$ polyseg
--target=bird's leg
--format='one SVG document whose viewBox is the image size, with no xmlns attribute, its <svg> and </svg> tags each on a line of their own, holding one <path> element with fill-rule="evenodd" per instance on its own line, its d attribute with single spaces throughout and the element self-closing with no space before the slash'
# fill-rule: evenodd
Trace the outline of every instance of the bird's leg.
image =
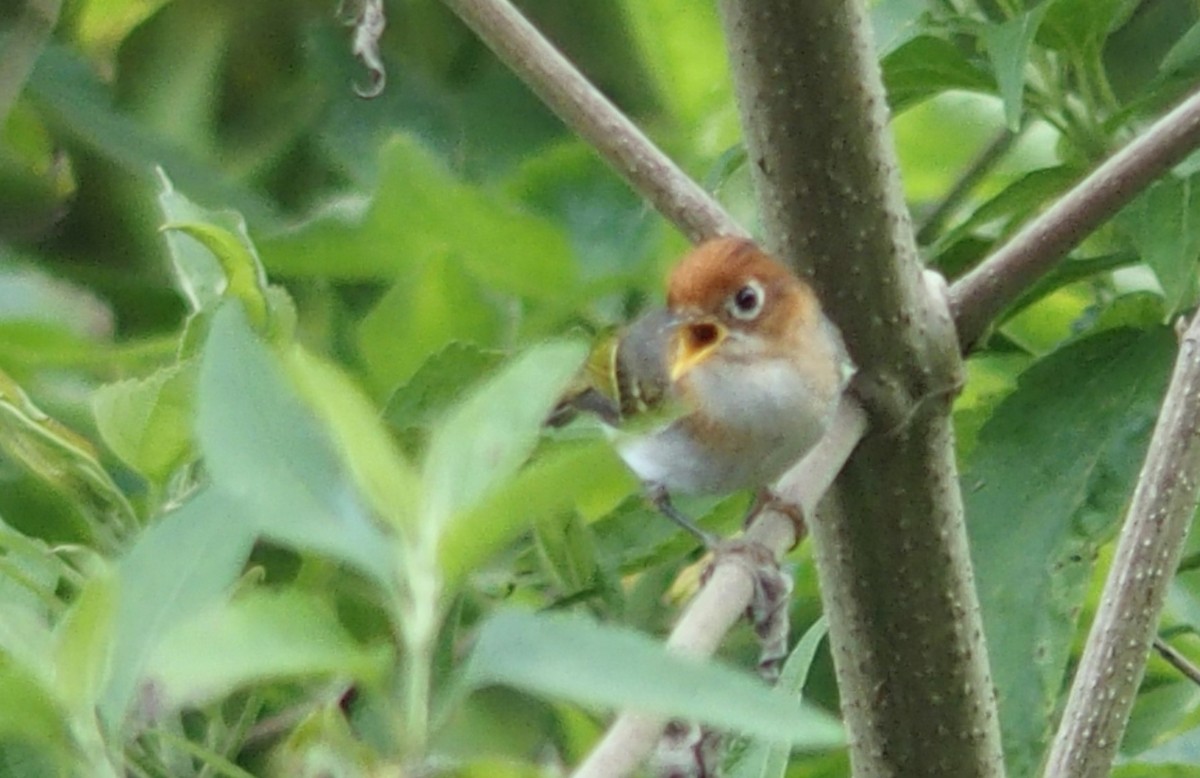
<svg viewBox="0 0 1200 778">
<path fill-rule="evenodd" d="M 657 483 L 646 483 L 645 487 L 647 499 L 659 512 L 698 539 L 706 548 L 713 550 L 721 543 L 721 539 L 715 535 L 702 529 L 691 519 L 675 507 L 665 486 Z"/>
</svg>

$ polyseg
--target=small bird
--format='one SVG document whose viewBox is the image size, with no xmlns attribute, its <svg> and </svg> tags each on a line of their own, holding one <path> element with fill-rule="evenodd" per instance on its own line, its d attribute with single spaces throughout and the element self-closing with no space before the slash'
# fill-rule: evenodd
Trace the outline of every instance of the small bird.
<svg viewBox="0 0 1200 778">
<path fill-rule="evenodd" d="M 839 399 L 854 372 L 839 331 L 823 313 L 814 289 L 750 240 L 726 237 L 706 241 L 687 254 L 669 276 L 666 308 L 648 312 L 593 352 L 577 385 L 551 414 L 551 424 L 566 423 L 578 410 L 596 414 L 612 431 L 618 454 L 643 483 L 656 508 L 711 546 L 715 541 L 672 505 L 669 494 L 723 494 L 746 488 L 767 488 L 819 441 L 831 424 Z"/>
</svg>

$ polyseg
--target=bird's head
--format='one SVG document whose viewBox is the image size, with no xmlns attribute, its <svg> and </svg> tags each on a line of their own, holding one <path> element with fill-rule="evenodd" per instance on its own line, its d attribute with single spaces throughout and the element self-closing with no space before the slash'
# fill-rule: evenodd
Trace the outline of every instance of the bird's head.
<svg viewBox="0 0 1200 778">
<path fill-rule="evenodd" d="M 678 323 L 668 357 L 671 381 L 676 381 L 712 359 L 751 363 L 764 357 L 793 353 L 803 348 L 805 333 L 816 334 L 821 325 L 822 316 L 819 303 L 811 287 L 747 239 L 722 237 L 705 242 L 694 249 L 676 266 L 669 278 L 667 303 L 670 314 Z"/>
</svg>

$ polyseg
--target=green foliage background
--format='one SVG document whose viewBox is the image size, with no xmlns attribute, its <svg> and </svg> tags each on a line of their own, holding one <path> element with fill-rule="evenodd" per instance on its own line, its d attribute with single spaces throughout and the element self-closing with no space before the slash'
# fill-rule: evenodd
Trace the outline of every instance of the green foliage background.
<svg viewBox="0 0 1200 778">
<path fill-rule="evenodd" d="M 539 775 L 578 761 L 601 730 L 606 709 L 628 705 L 717 723 L 747 738 L 731 759 L 733 775 L 845 775 L 831 664 L 820 642 L 818 589 L 806 547 L 795 552 L 794 633 L 804 636 L 787 678 L 807 699 L 768 693 L 744 671 L 674 662 L 641 633 L 664 634 L 688 581 L 689 545 L 636 499 L 634 482 L 592 428 L 543 435 L 539 424 L 582 358 L 585 340 L 659 299 L 663 274 L 686 243 L 565 129 L 436 1 L 393 1 L 383 42 L 388 88 L 372 102 L 353 94 L 367 79 L 332 3 L 216 0 L 75 0 L 63 12 L 0 136 L 0 776 L 390 775 L 419 762 L 456 775 Z M 1192 159 L 1147 191 L 1016 306 L 969 361 L 969 381 L 956 409 L 962 478 L 1011 776 L 1035 774 L 1175 355 L 1169 320 L 1195 304 L 1200 231 Z M 1052 0 L 1043 3 L 882 0 L 872 10 L 904 179 L 927 263 L 955 278 L 1194 85 L 1200 65 L 1200 12 L 1191 0 Z M 756 219 L 715 7 L 678 0 L 529 1 L 521 5 L 619 105 L 747 225 Z M 1200 690 L 1153 661 L 1125 745 L 1120 775 L 1200 774 Z M 1179 649 L 1199 657 L 1200 598 L 1192 556 L 1176 579 L 1164 627 Z M 1006 130 L 1016 134 L 947 209 L 937 208 L 980 151 Z M 28 33 L 22 2 L 0 8 L 0 68 Z M 688 503 L 715 530 L 733 532 L 746 499 Z M 723 653 L 734 666 L 752 663 L 752 636 L 736 634 Z"/>
</svg>

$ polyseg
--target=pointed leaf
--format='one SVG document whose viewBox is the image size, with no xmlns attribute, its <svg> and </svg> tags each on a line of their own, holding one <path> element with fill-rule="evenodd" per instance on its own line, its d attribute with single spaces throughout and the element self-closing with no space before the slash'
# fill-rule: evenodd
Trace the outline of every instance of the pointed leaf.
<svg viewBox="0 0 1200 778">
<path fill-rule="evenodd" d="M 297 346 L 287 352 L 285 366 L 296 387 L 314 413 L 322 419 L 352 477 L 377 514 L 388 518 L 396 528 L 408 527 L 416 520 L 420 491 L 419 478 L 416 471 L 400 452 L 377 411 L 350 378 L 333 365 Z"/>
<path fill-rule="evenodd" d="M 440 531 L 454 516 L 474 507 L 487 492 L 514 474 L 534 449 L 544 422 L 568 383 L 576 374 L 586 354 L 583 344 L 564 341 L 540 345 L 526 352 L 464 399 L 433 432 L 424 467 L 425 499 L 423 525 Z"/>
<path fill-rule="evenodd" d="M 582 704 L 636 710 L 666 717 L 677 717 L 788 744 L 799 750 L 835 749 L 846 742 L 840 725 L 835 719 L 767 687 L 755 677 L 711 661 L 702 661 L 670 653 L 663 645 L 633 631 L 600 625 L 580 618 L 568 616 L 542 616 L 507 610 L 491 618 L 482 628 L 466 669 L 465 682 L 470 689 L 498 682 L 543 695 L 570 699 Z"/>
<path fill-rule="evenodd" d="M 110 729 L 120 727 L 137 692 L 149 653 L 168 629 L 212 603 L 235 582 L 257 537 L 257 528 L 235 503 L 215 489 L 207 488 L 144 532 L 118 565 L 120 593 L 116 616 L 111 675 L 101 703 L 101 712 Z M 143 697 L 142 704 L 153 702 Z"/>
<path fill-rule="evenodd" d="M 146 378 L 127 379 L 100 387 L 92 396 L 92 408 L 98 430 L 108 447 L 128 465 L 153 481 L 161 483 L 192 454 L 191 424 L 199 362 L 195 359 L 188 359 L 160 369 Z"/>
<path fill-rule="evenodd" d="M 798 701 L 802 699 L 802 692 L 818 649 L 828 632 L 826 619 L 822 616 L 808 629 L 792 651 L 783 668 L 775 688 L 779 692 L 788 694 Z M 727 778 L 784 778 L 791 750 L 782 744 L 754 740 L 744 751 L 737 755 L 727 773 Z"/>
<path fill-rule="evenodd" d="M 357 566 L 385 587 L 392 585 L 391 545 L 361 503 L 356 489 L 327 435 L 287 381 L 275 355 L 252 332 L 237 302 L 220 306 L 213 320 L 200 369 L 197 438 L 215 486 L 238 504 L 262 533 L 283 544 L 328 554 Z"/>
<path fill-rule="evenodd" d="M 992 63 L 1001 98 L 1004 104 L 1006 123 L 1009 130 L 1015 132 L 1020 128 L 1023 111 L 1023 101 L 1026 66 L 1029 60 L 1029 52 L 1038 29 L 1047 11 L 1053 3 L 1044 3 L 1001 24 L 989 24 L 983 29 L 982 38 Z"/>
</svg>

